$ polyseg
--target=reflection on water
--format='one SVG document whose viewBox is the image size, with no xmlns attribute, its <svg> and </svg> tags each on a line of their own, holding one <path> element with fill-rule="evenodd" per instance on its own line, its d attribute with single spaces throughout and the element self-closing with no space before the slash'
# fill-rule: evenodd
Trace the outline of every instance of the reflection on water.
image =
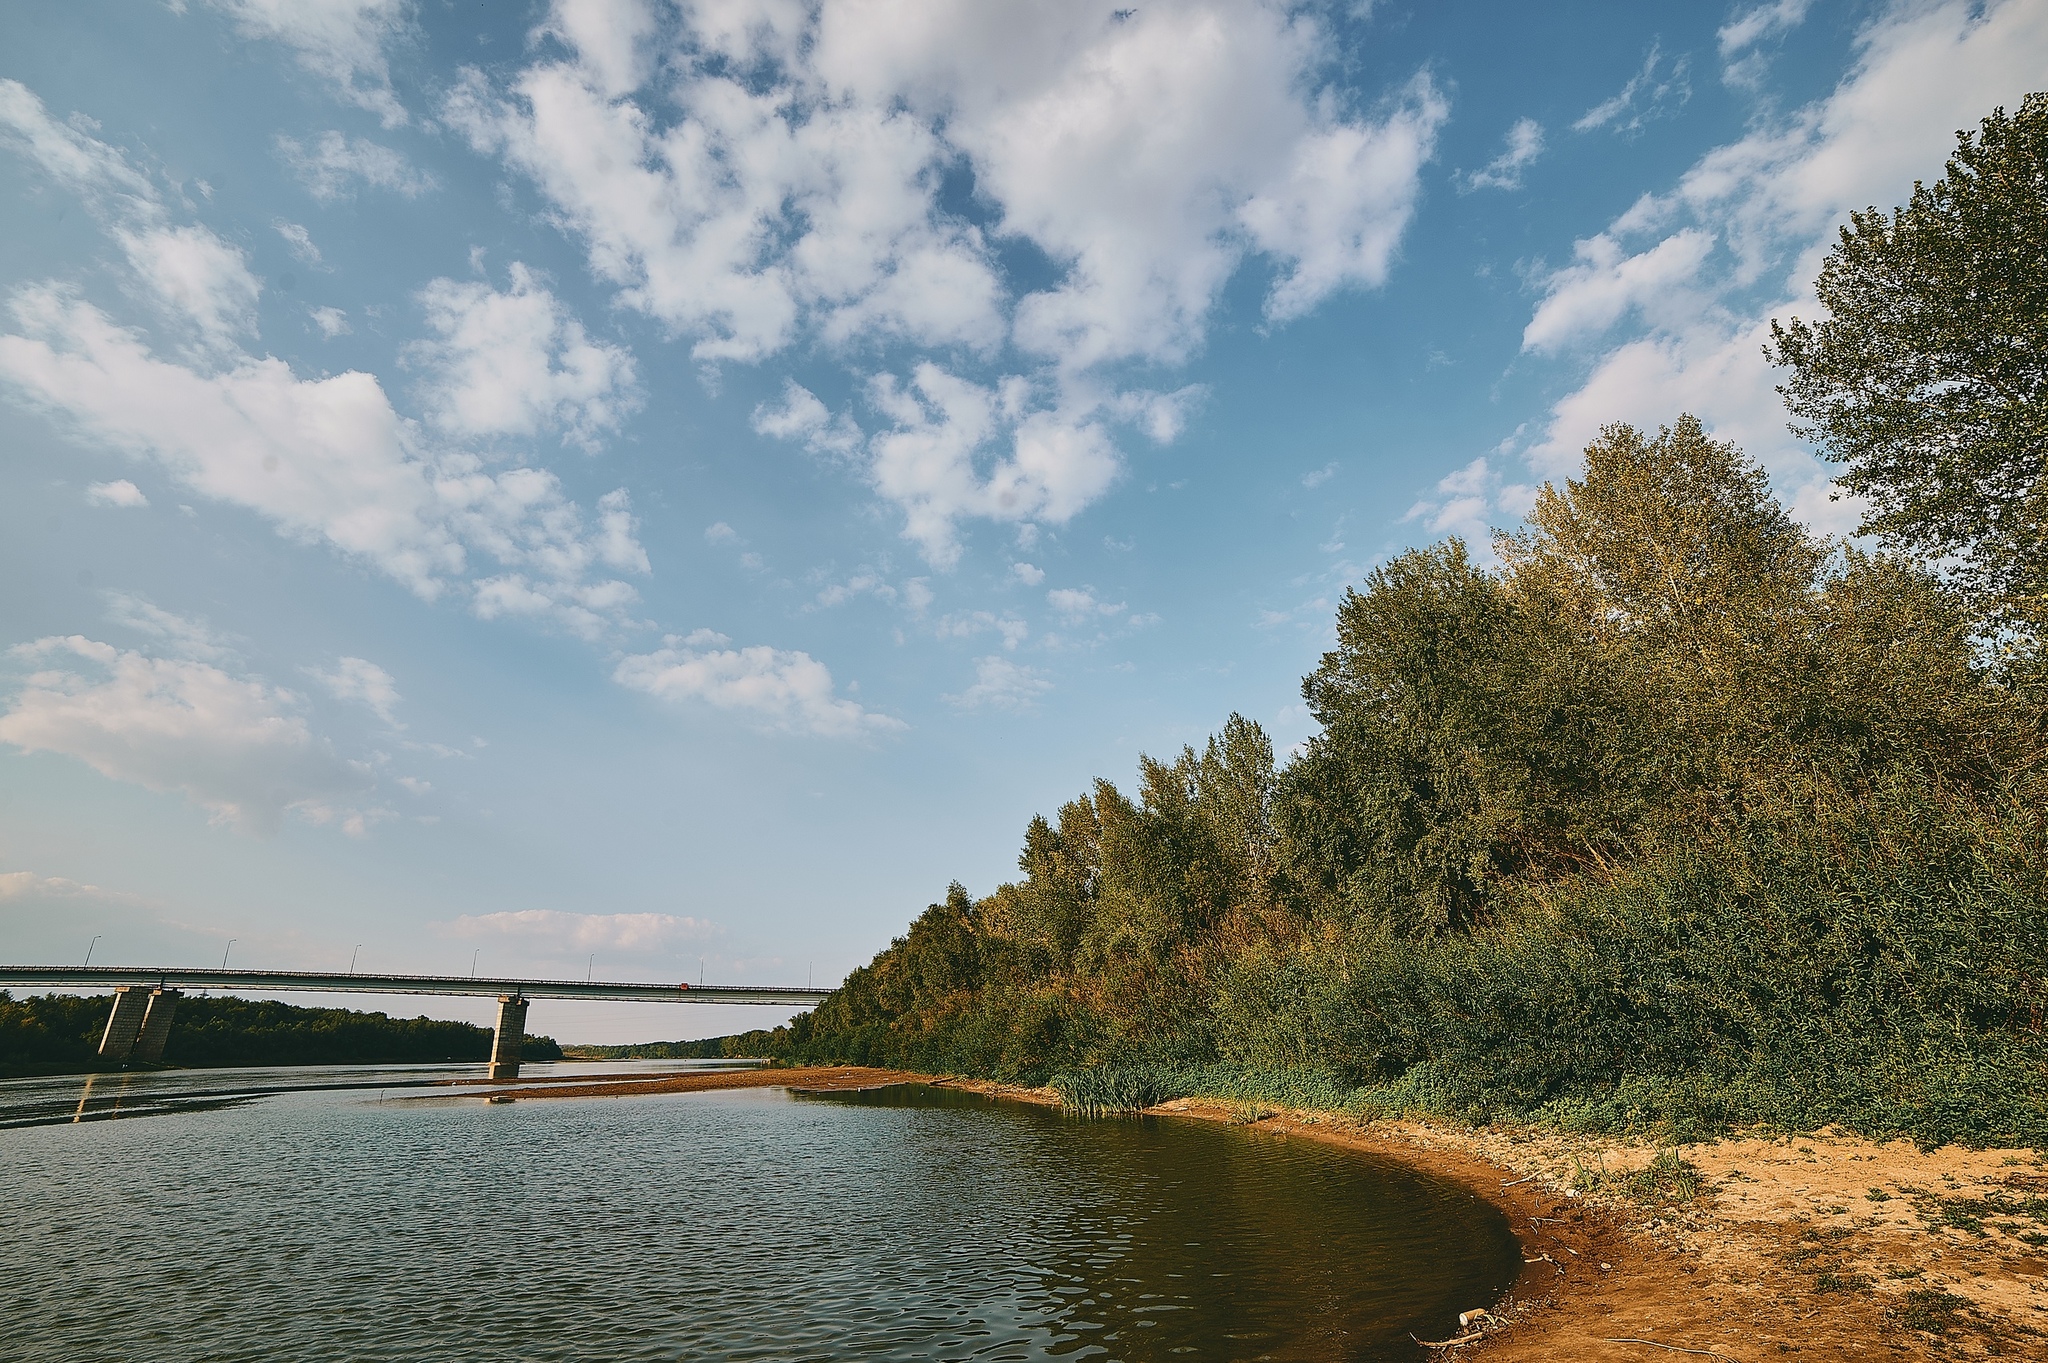
<svg viewBox="0 0 2048 1363">
<path fill-rule="evenodd" d="M 473 1063 L 364 1066 L 261 1067 L 118 1072 L 0 1081 L 0 1129 L 216 1109 L 283 1092 L 362 1089 L 396 1092 L 408 1089 L 485 1084 L 485 1065 Z M 521 1076 L 528 1081 L 585 1074 L 650 1074 L 755 1067 L 755 1061 L 629 1061 L 527 1063 Z"/>
<path fill-rule="evenodd" d="M 1408 1332 L 1443 1339 L 1459 1310 L 1490 1302 L 1520 1266 L 1501 1218 L 1483 1203 L 1403 1168 L 1274 1134 L 1167 1119 L 1086 1121 L 955 1092 L 902 1089 L 795 1100 L 772 1089 L 596 1100 L 419 1102 L 388 1091 L 291 1091 L 226 1109 L 0 1132 L 0 1306 L 6 1358 L 38 1359 L 976 1360 L 1419 1359 Z"/>
</svg>

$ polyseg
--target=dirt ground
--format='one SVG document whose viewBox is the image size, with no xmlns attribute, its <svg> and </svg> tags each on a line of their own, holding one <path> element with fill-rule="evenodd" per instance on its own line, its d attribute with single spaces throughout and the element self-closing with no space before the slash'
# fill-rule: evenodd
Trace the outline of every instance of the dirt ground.
<svg viewBox="0 0 2048 1363">
<path fill-rule="evenodd" d="M 1237 1123 L 1271 1139 L 1314 1139 L 1397 1158 L 1460 1182 L 1502 1208 L 1523 1248 L 1524 1270 L 1507 1297 L 1452 1340 L 1428 1341 L 1442 1358 L 1495 1362 L 1709 1358 L 1755 1363 L 1765 1359 L 2003 1358 L 2048 1360 L 2048 1159 L 2031 1150 L 1920 1150 L 1905 1141 L 1882 1145 L 1837 1132 L 1695 1143 L 1668 1150 L 1607 1138 L 1403 1122 L 1364 1123 L 1342 1115 L 1178 1100 L 1154 1113 Z M 900 1083 L 944 1084 L 1026 1102 L 1057 1102 L 1050 1091 L 852 1067 L 692 1073 L 656 1079 L 622 1075 L 530 1081 L 490 1091 L 501 1098 L 614 1096 L 776 1085 L 808 1090 L 857 1089 Z"/>
</svg>

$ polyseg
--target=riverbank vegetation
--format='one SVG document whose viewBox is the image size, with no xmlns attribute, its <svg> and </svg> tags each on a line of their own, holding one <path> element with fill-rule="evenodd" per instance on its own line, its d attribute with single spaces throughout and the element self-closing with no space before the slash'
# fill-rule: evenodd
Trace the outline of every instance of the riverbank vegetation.
<svg viewBox="0 0 2048 1363">
<path fill-rule="evenodd" d="M 1320 732 L 1282 762 L 1258 725 L 1235 715 L 1200 749 L 1142 762 L 1132 791 L 1104 780 L 1026 830 L 1018 880 L 976 900 L 958 885 L 824 1003 L 775 1036 L 777 1056 L 1053 1083 L 1075 1108 L 1113 1111 L 1184 1095 L 1685 1135 L 1746 1123 L 2048 1146 L 2048 795 L 2041 626 L 2048 571 L 2048 96 L 1965 137 L 1942 182 L 1893 214 L 1857 214 L 1820 280 L 1831 320 L 1777 330 L 1789 408 L 1870 505 L 1875 549 L 1816 539 L 1787 513 L 1756 464 L 1684 415 L 1656 433 L 1616 424 L 1589 445 L 1579 477 L 1541 489 L 1523 527 L 1479 549 L 1455 538 L 1391 559 L 1342 600 L 1333 648 L 1302 686 Z"/>
<path fill-rule="evenodd" d="M 563 1048 L 564 1058 L 576 1060 L 654 1059 L 700 1059 L 763 1058 L 768 1056 L 775 1041 L 774 1034 L 766 1030 L 755 1030 L 749 1032 L 705 1039 L 623 1044 L 575 1044 Z"/>
<path fill-rule="evenodd" d="M 324 1064 L 481 1062 L 489 1059 L 493 1034 L 490 1028 L 423 1017 L 407 1019 L 343 1009 L 301 1007 L 270 1000 L 188 996 L 180 1001 L 164 1054 L 165 1066 L 211 1067 Z M 111 996 L 42 995 L 16 999 L 0 991 L 0 1075 L 74 1073 L 103 1068 L 96 1051 L 111 1008 Z M 524 1060 L 557 1060 L 562 1053 L 552 1038 L 528 1036 L 521 1047 Z"/>
</svg>

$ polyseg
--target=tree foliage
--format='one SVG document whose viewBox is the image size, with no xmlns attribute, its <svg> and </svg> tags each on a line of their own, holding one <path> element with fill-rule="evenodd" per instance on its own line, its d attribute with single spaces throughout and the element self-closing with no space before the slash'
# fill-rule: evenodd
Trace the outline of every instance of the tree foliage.
<svg viewBox="0 0 2048 1363">
<path fill-rule="evenodd" d="M 1455 539 L 1389 561 L 1339 605 L 1336 645 L 1302 687 L 1321 731 L 1283 767 L 1259 726 L 1236 715 L 1201 750 L 1141 763 L 1131 795 L 1107 781 L 1027 828 L 1017 881 L 976 902 L 959 885 L 822 1006 L 776 1039 L 779 1054 L 1040 1079 L 1107 1066 L 1116 1083 L 1062 1080 L 1076 1093 L 1188 1090 L 1345 1094 L 1361 1105 L 1596 1124 L 1847 1121 L 1869 1131 L 2048 1137 L 2041 959 L 2048 940 L 2034 709 L 1979 665 L 1966 601 L 1924 566 L 1814 541 L 1772 497 L 1761 469 L 1687 417 L 1654 435 L 1614 425 L 1587 449 L 1582 476 L 1542 490 L 1522 533 L 1497 538 L 1489 567 Z"/>
<path fill-rule="evenodd" d="M 489 1028 L 423 1017 L 407 1019 L 343 1009 L 299 1007 L 272 1000 L 192 996 L 180 1000 L 164 1055 L 164 1064 L 184 1066 L 218 1066 L 481 1061 L 489 1058 L 493 1034 Z M 48 1073 L 93 1069 L 111 1004 L 111 996 L 82 997 L 51 994 L 15 999 L 0 991 L 0 1073 Z M 560 1060 L 561 1051 L 551 1037 L 527 1036 L 521 1058 L 529 1060 Z"/>
<path fill-rule="evenodd" d="M 1780 390 L 1799 423 L 1793 427 L 1846 467 L 1841 486 L 1870 500 L 1864 530 L 1925 559 L 1956 559 L 1957 575 L 1991 625 L 2038 631 L 2048 615 L 2048 358 L 2048 92 L 2028 95 L 2015 115 L 1997 109 L 1975 132 L 1961 131 L 1943 177 L 1931 186 L 1916 184 L 1910 203 L 1888 214 L 1874 207 L 1852 215 L 1824 264 L 1815 287 L 1827 319 L 1773 324 L 1769 358 L 1792 371 Z"/>
</svg>

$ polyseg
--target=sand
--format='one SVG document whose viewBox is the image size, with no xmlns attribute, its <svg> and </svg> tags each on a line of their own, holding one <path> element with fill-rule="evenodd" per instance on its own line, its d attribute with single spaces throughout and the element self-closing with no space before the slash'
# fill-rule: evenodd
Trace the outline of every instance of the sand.
<svg viewBox="0 0 2048 1363">
<path fill-rule="evenodd" d="M 1238 1123 L 1262 1139 L 1324 1141 L 1406 1161 L 1466 1186 L 1502 1208 L 1523 1248 L 1524 1270 L 1506 1298 L 1460 1334 L 1434 1343 L 1444 1359 L 1517 1360 L 1842 1359 L 1999 1357 L 2048 1360 L 2048 1160 L 2031 1150 L 1920 1150 L 1906 1142 L 1879 1144 L 1834 1131 L 1791 1137 L 1753 1136 L 1677 1147 L 1701 1186 L 1690 1202 L 1627 1187 L 1627 1176 L 1651 1164 L 1657 1148 L 1615 1139 L 1401 1121 L 1365 1123 L 1344 1116 L 1178 1100 L 1152 1110 L 1161 1115 Z M 648 1076 L 590 1076 L 514 1083 L 487 1092 L 513 1098 L 624 1096 L 763 1086 L 819 1091 L 920 1083 L 954 1086 L 1013 1100 L 1056 1104 L 1051 1091 L 854 1067 L 809 1067 Z"/>
</svg>

